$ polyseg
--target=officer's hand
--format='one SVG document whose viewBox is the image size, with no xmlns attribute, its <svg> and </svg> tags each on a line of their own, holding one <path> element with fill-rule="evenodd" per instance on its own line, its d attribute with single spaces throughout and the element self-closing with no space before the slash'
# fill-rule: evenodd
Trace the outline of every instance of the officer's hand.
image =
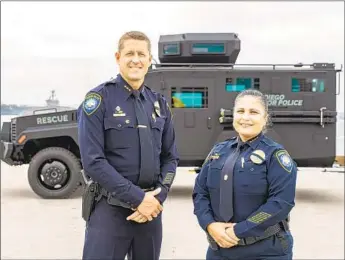
<svg viewBox="0 0 345 260">
<path fill-rule="evenodd" d="M 136 211 L 134 213 L 127 217 L 127 220 L 132 220 L 139 223 L 143 223 L 147 222 L 148 219 L 143 215 L 140 212 Z"/>
<path fill-rule="evenodd" d="M 233 226 L 231 227 L 226 228 L 226 232 L 229 237 L 234 240 L 238 243 L 239 239 L 240 240 L 236 235 L 234 231 L 234 226 L 237 224 L 233 224 Z"/>
<path fill-rule="evenodd" d="M 159 202 L 154 196 L 158 195 L 161 191 L 161 188 L 158 188 L 153 191 L 147 192 L 146 191 L 145 196 L 141 204 L 138 206 L 137 211 L 143 215 L 150 221 L 154 218 L 151 217 L 157 217 L 159 214 L 163 209 Z"/>
<path fill-rule="evenodd" d="M 225 248 L 229 248 L 234 246 L 237 245 L 237 241 L 227 235 L 226 230 L 226 228 L 229 228 L 233 226 L 233 224 L 231 223 L 226 223 L 216 222 L 209 225 L 208 224 L 207 230 L 208 232 L 217 243 L 220 247 Z"/>
</svg>

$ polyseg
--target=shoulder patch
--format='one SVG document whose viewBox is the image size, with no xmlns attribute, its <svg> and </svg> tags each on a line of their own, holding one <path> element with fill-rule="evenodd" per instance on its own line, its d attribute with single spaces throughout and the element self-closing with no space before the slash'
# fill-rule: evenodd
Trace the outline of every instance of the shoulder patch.
<svg viewBox="0 0 345 260">
<path fill-rule="evenodd" d="M 89 115 L 93 114 L 99 107 L 101 103 L 102 99 L 101 95 L 100 95 L 96 93 L 91 93 L 87 94 L 84 100 L 83 105 L 83 109 L 86 114 Z"/>
<path fill-rule="evenodd" d="M 293 168 L 293 161 L 290 156 L 286 150 L 278 150 L 275 154 L 276 157 L 279 163 L 287 172 L 291 173 L 291 172 Z"/>
</svg>

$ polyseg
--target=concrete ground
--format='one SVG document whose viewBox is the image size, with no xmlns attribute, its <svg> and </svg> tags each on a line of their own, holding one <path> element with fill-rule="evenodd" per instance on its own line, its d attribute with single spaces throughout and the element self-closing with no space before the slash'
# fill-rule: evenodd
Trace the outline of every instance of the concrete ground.
<svg viewBox="0 0 345 260">
<path fill-rule="evenodd" d="M 81 200 L 79 196 L 68 200 L 44 200 L 37 197 L 31 190 L 28 184 L 26 174 L 27 166 L 9 167 L 1 161 L 1 259 L 80 259 L 82 250 L 84 233 L 84 222 L 81 217 Z M 299 172 L 296 205 L 291 215 L 291 225 L 295 240 L 294 259 L 344 259 L 344 168 L 339 172 L 322 172 L 322 169 L 303 169 Z M 164 236 L 161 259 L 205 259 L 205 252 L 207 245 L 204 234 L 199 227 L 193 214 L 191 195 L 195 175 L 189 173 L 184 169 L 180 169 L 177 176 L 174 187 L 164 209 Z"/>
</svg>

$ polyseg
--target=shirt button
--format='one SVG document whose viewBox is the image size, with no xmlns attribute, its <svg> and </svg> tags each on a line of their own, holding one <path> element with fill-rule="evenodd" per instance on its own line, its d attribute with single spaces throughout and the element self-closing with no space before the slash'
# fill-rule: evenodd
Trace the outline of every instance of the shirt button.
<svg viewBox="0 0 345 260">
<path fill-rule="evenodd" d="M 118 123 L 118 127 L 121 127 L 123 125 L 119 124 Z"/>
</svg>

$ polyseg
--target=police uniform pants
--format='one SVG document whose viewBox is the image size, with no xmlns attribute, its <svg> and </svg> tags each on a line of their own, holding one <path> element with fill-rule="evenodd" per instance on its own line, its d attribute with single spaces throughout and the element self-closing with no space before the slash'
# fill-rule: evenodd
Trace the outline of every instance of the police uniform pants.
<svg viewBox="0 0 345 260">
<path fill-rule="evenodd" d="M 84 260 L 106 259 L 123 260 L 127 255 L 129 260 L 158 260 L 160 255 L 162 236 L 162 222 L 161 217 L 162 213 L 156 218 L 149 222 L 141 223 L 126 220 L 127 217 L 133 213 L 133 211 L 122 207 L 112 206 L 107 203 L 105 198 L 102 198 L 97 204 L 87 224 L 86 228 L 83 255 Z"/>
<path fill-rule="evenodd" d="M 208 248 L 206 256 L 206 260 L 242 260 L 292 260 L 293 252 L 292 253 L 293 245 L 293 238 L 290 232 L 281 231 L 277 234 L 271 237 L 251 245 L 243 246 L 236 246 L 228 249 L 222 248 L 219 250 L 215 251 L 210 248 Z"/>
</svg>

